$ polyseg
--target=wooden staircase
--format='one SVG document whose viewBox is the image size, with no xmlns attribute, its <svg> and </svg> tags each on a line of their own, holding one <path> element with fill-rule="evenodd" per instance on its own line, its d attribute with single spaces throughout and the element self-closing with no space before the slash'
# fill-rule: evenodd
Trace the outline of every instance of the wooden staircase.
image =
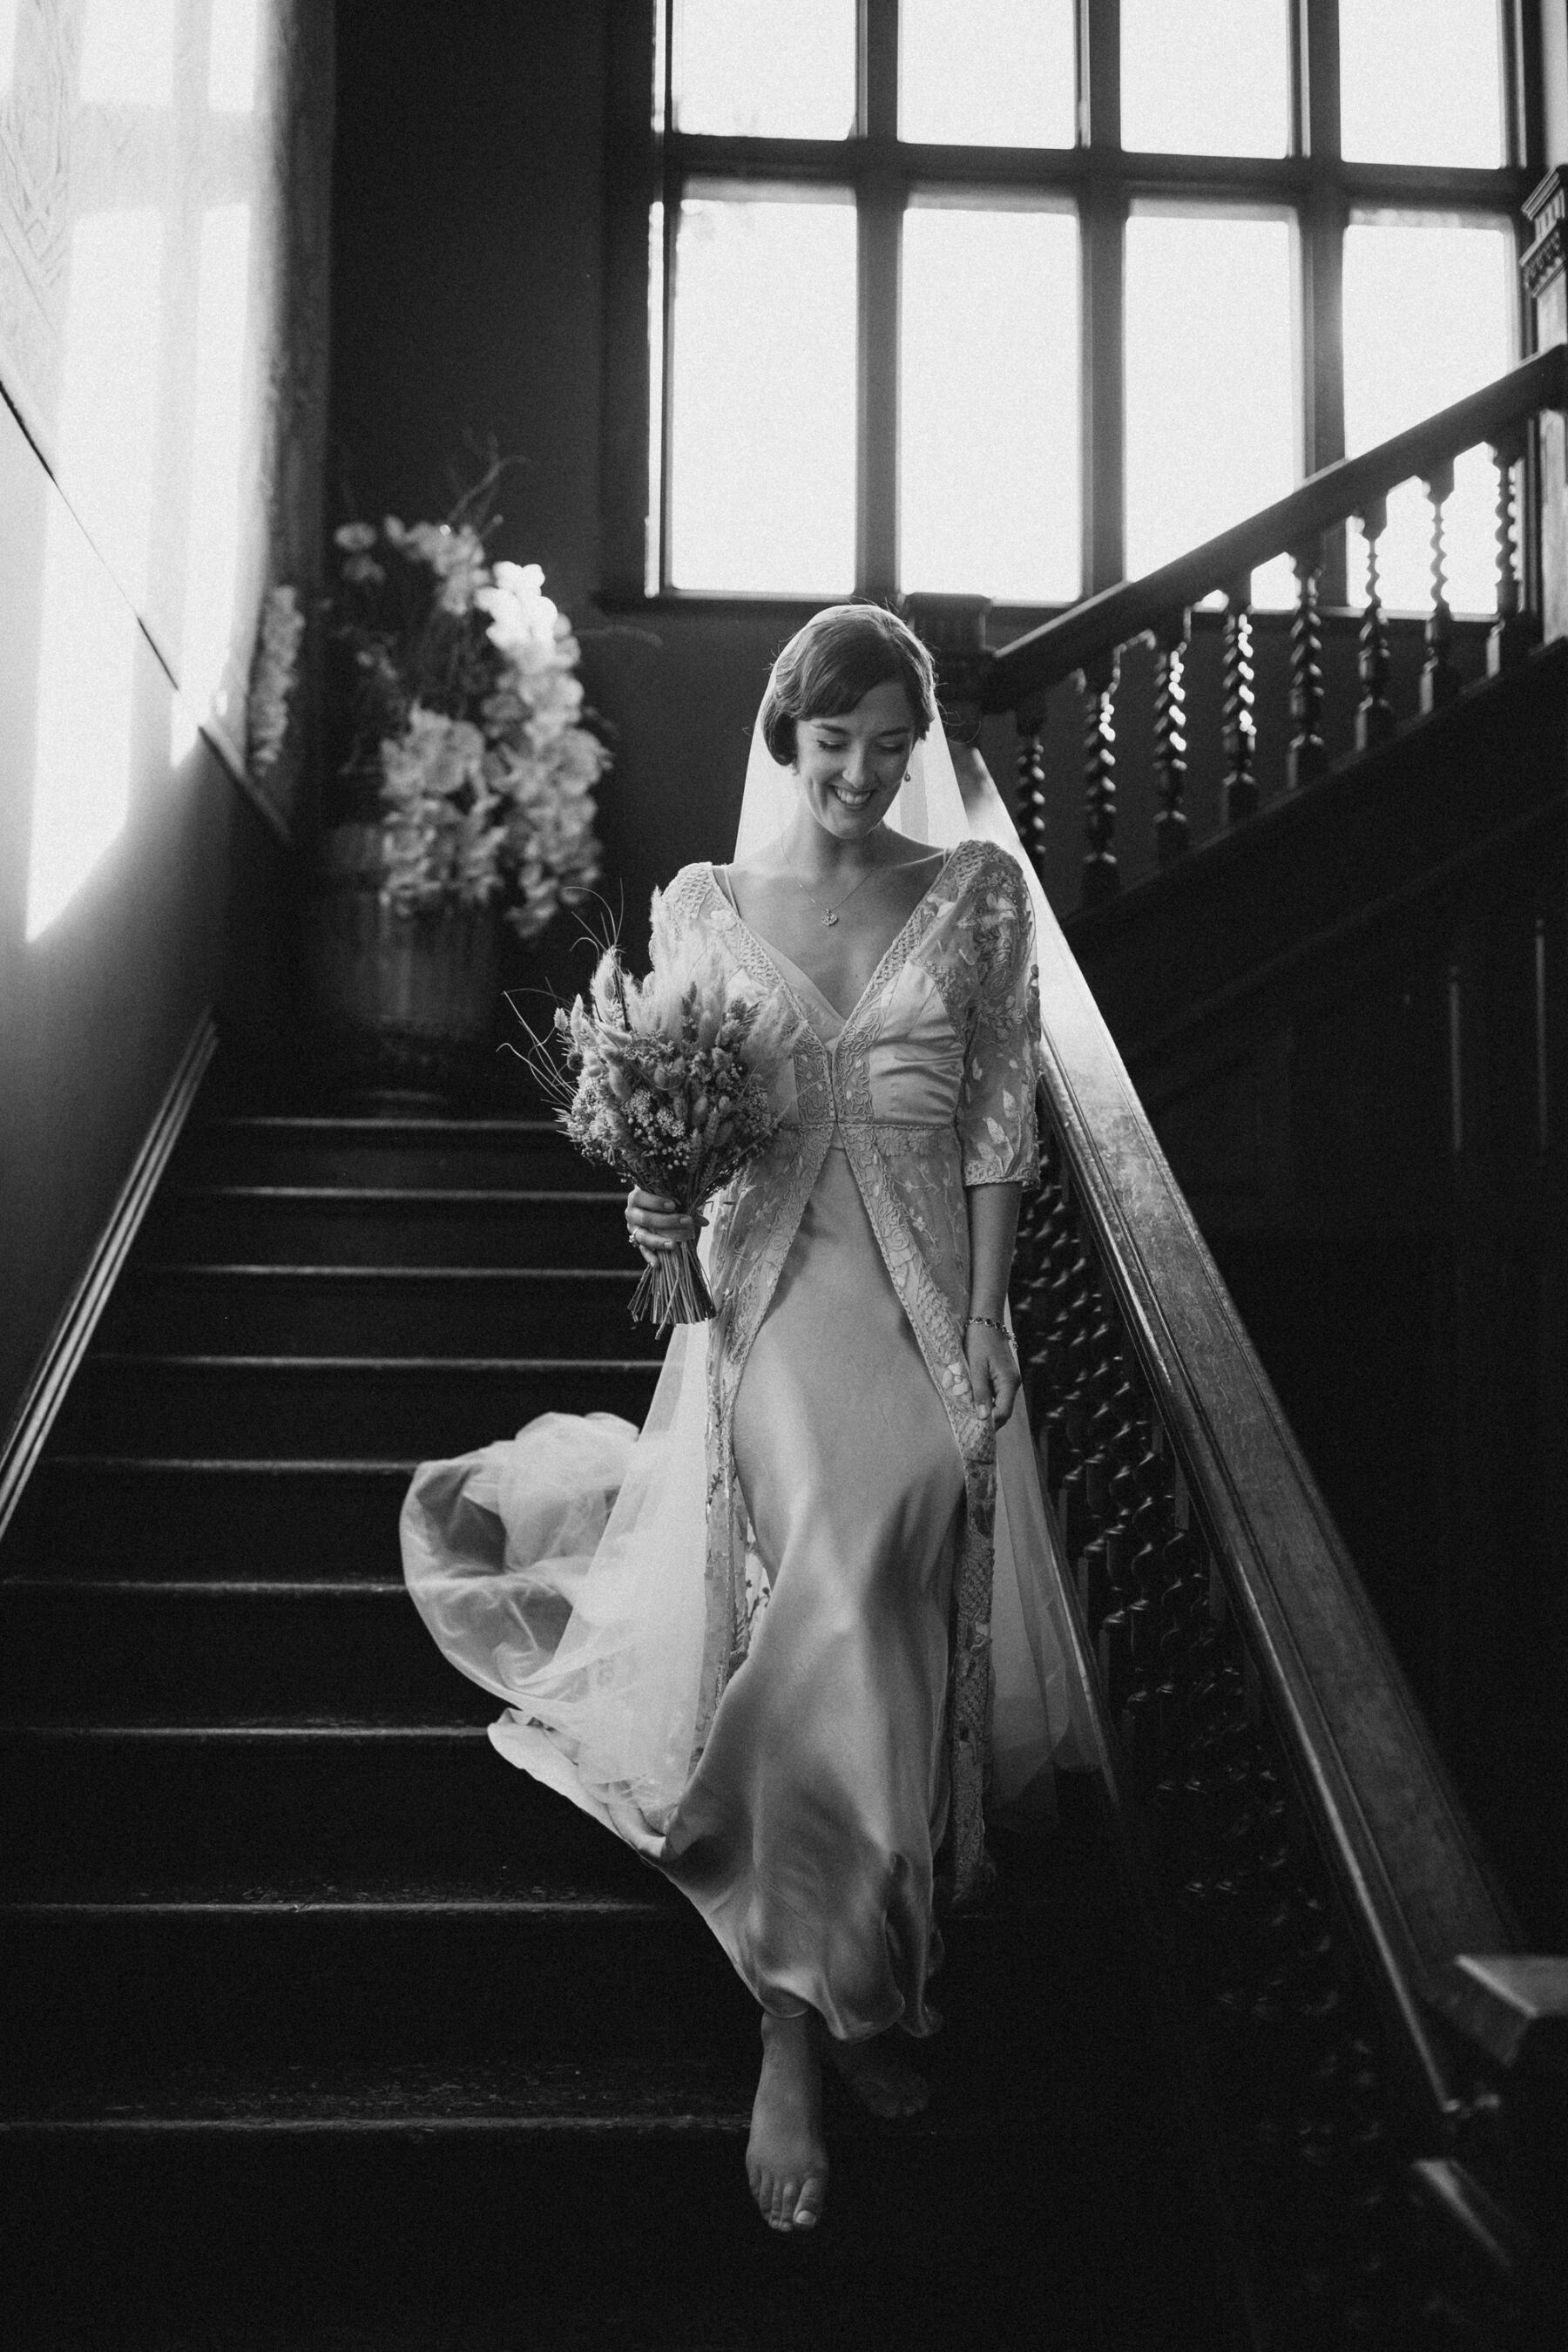
<svg viewBox="0 0 1568 2352">
<path fill-rule="evenodd" d="M 1068 1784 L 1055 1843 L 1012 1853 L 990 1909 L 951 1925 L 928 2116 L 896 2128 L 835 2109 L 832 2215 L 816 2242 L 773 2242 L 748 2207 L 741 2164 L 755 2055 L 755 2010 L 694 1913 L 616 1841 L 494 1756 L 484 1733 L 496 1705 L 442 1662 L 402 1591 L 395 1517 L 413 1461 L 502 1436 L 545 1407 L 642 1414 L 656 1374 L 651 1336 L 626 1320 L 631 1282 L 619 1204 L 537 1117 L 445 1119 L 258 1107 L 219 1062 L 0 1554 L 8 2081 L 0 2118 L 0 2184 L 13 2306 L 29 2345 L 458 2346 L 895 2346 L 1211 2347 L 1223 2340 L 1211 2229 L 1136 1972 L 1139 1946 L 1093 1783 Z"/>
</svg>

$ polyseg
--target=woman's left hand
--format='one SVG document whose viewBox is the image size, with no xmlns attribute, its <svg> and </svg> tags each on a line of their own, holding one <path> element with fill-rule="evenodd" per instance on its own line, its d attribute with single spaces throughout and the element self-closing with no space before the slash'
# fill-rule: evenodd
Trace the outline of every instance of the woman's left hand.
<svg viewBox="0 0 1568 2352">
<path fill-rule="evenodd" d="M 1017 1360 L 1007 1334 L 986 1324 L 971 1321 L 965 1331 L 965 1355 L 973 1400 L 980 1412 L 990 1416 L 993 1429 L 1000 1429 L 1011 1415 L 1021 1384 Z"/>
</svg>

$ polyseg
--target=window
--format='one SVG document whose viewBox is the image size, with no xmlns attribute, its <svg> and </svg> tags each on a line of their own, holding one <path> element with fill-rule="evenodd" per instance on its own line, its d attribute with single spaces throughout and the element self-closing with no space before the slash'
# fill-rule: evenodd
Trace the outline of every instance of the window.
<svg viewBox="0 0 1568 2352">
<path fill-rule="evenodd" d="M 616 47 L 605 533 L 608 596 L 954 593 L 1050 608 L 1167 559 L 1285 492 L 1303 476 L 1504 371 L 1518 354 L 1513 219 L 1538 168 L 1521 63 L 1525 0 L 625 0 L 612 16 Z M 1431 521 L 1419 498 L 1395 504 L 1379 555 L 1390 605 L 1426 603 Z M 1448 517 L 1449 593 L 1458 610 L 1489 603 L 1483 501 L 1464 469 Z M 1358 535 L 1327 550 L 1324 598 L 1342 600 L 1363 564 Z M 1283 562 L 1253 583 L 1259 604 L 1291 601 Z"/>
</svg>

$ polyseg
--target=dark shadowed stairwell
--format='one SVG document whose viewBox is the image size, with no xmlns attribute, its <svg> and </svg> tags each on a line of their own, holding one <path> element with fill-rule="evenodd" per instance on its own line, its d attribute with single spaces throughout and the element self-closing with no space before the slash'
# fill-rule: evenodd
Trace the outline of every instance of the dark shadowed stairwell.
<svg viewBox="0 0 1568 2352">
<path fill-rule="evenodd" d="M 539 1117 L 352 1117 L 248 1086 L 219 1059 L 1 1554 L 8 2083 L 0 2126 L 10 2294 L 29 2346 L 897 2346 L 1209 2347 L 1228 2339 L 1215 2301 L 1215 2219 L 1192 2189 L 1197 2158 L 1151 2031 L 1140 1936 L 1093 1784 L 1067 1788 L 1060 1834 L 1044 1853 L 1014 1853 L 987 1910 L 950 1925 L 929 2115 L 889 2127 L 834 2109 L 831 2218 L 816 2243 L 770 2241 L 748 2204 L 741 2164 L 756 2051 L 755 2010 L 693 1912 L 612 1839 L 493 1755 L 483 1734 L 495 1705 L 442 1663 L 402 1591 L 395 1515 L 414 1460 L 489 1440 L 547 1407 L 641 1414 L 652 1386 L 651 1339 L 625 1315 L 633 1278 L 619 1207 Z"/>
</svg>

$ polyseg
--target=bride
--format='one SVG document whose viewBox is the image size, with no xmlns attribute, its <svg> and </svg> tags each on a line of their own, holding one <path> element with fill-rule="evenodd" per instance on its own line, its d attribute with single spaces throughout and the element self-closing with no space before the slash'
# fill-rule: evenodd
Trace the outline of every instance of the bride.
<svg viewBox="0 0 1568 2352">
<path fill-rule="evenodd" d="M 775 661 L 760 713 L 735 862 L 685 867 L 662 896 L 654 950 L 694 926 L 763 994 L 782 993 L 795 1022 L 795 1045 L 773 1082 L 779 1124 L 769 1148 L 720 1197 L 706 1244 L 713 1323 L 676 1330 L 644 1431 L 607 1415 L 542 1415 L 510 1442 L 418 1471 L 402 1515 L 405 1569 L 415 1601 L 452 1663 L 510 1703 L 490 1736 L 500 1751 L 606 1823 L 659 1867 L 697 1906 L 760 2005 L 763 2056 L 746 2161 L 752 2195 L 773 2229 L 810 2229 L 823 2213 L 829 2166 L 820 2112 L 824 2057 L 874 2113 L 900 2116 L 924 2105 L 925 2086 L 900 2047 L 940 2023 L 926 1990 L 942 1957 L 932 1896 L 939 1854 L 958 1904 L 984 1887 L 983 1802 L 1049 1816 L 1053 1755 L 1067 1761 L 1071 1737 L 1045 1518 L 1022 1416 L 1005 1297 L 1022 1187 L 1037 1175 L 1036 1096 L 1040 1041 L 1032 877 L 993 793 L 985 839 L 971 829 L 942 735 L 929 655 L 900 620 L 873 604 L 819 612 Z M 672 1202 L 634 1189 L 626 1222 L 645 1257 L 692 1235 Z"/>
</svg>

